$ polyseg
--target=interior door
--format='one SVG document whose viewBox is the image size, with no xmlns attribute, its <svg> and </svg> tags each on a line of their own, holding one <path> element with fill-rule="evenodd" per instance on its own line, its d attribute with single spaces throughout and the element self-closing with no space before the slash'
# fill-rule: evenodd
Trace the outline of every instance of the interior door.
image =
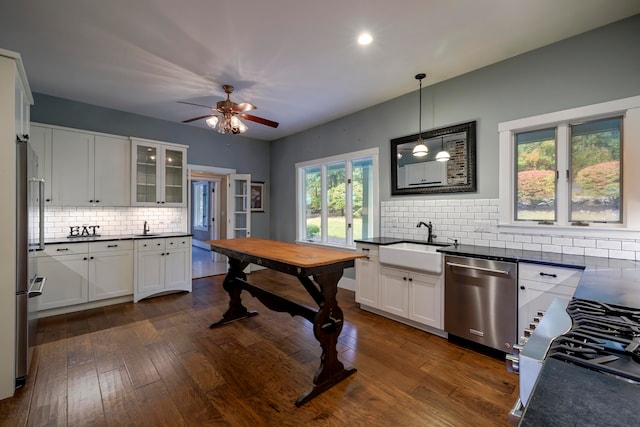
<svg viewBox="0 0 640 427">
<path fill-rule="evenodd" d="M 227 238 L 240 238 L 251 237 L 251 221 L 250 194 L 251 174 L 230 174 L 227 178 L 228 185 L 227 198 Z"/>
</svg>

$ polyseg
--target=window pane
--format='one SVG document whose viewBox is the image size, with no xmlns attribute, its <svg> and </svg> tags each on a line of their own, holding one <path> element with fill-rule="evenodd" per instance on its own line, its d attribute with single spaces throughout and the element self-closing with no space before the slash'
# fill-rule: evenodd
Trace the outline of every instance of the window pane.
<svg viewBox="0 0 640 427">
<path fill-rule="evenodd" d="M 593 121 L 571 126 L 571 194 L 570 221 L 597 222 L 621 222 L 620 200 L 621 196 L 621 165 L 620 161 L 621 145 L 621 117 Z"/>
<path fill-rule="evenodd" d="M 373 162 L 370 157 L 369 159 L 357 160 L 352 163 L 352 196 L 353 216 L 352 220 L 353 226 L 353 240 L 374 237 L 373 222 L 374 209 L 373 204 Z"/>
<path fill-rule="evenodd" d="M 304 182 L 305 188 L 305 216 L 304 220 L 305 226 L 305 240 L 317 241 L 321 241 L 321 221 L 322 203 L 321 168 L 317 166 L 304 169 L 305 178 Z"/>
<path fill-rule="evenodd" d="M 546 129 L 516 134 L 516 141 L 517 171 L 516 182 L 517 194 L 515 212 L 516 220 L 556 221 L 556 139 L 555 128 Z"/>
<path fill-rule="evenodd" d="M 346 175 L 345 162 L 333 164 L 327 165 L 327 175 L 326 179 L 327 185 L 327 200 L 328 226 L 328 242 L 336 244 L 346 244 L 346 226 L 347 222 L 345 217 L 346 197 Z"/>
</svg>

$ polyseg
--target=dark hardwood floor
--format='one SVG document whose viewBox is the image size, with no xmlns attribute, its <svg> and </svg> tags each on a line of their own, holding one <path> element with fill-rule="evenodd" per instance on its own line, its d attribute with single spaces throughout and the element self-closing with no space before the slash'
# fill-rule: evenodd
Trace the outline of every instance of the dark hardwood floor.
<svg viewBox="0 0 640 427">
<path fill-rule="evenodd" d="M 174 294 L 141 301 L 42 319 L 39 326 L 38 342 L 28 382 L 14 397 L 0 401 L 0 422 L 4 426 L 271 426 L 494 426 L 507 425 L 507 413 L 517 396 L 517 376 L 506 372 L 504 362 L 451 343 L 447 340 L 358 309 L 352 292 L 340 290 L 339 301 L 344 312 L 345 324 L 338 345 L 341 361 L 357 368 L 358 372 L 298 409 L 294 405 L 295 399 L 307 389 L 319 364 L 320 349 L 309 323 L 304 319 L 270 311 L 246 293 L 242 295 L 246 306 L 259 311 L 260 315 L 211 330 L 207 327 L 225 311 L 228 299 L 221 286 L 223 275 L 194 280 L 193 293 Z M 312 302 L 295 278 L 266 270 L 250 274 L 249 279 L 311 306 Z"/>
</svg>

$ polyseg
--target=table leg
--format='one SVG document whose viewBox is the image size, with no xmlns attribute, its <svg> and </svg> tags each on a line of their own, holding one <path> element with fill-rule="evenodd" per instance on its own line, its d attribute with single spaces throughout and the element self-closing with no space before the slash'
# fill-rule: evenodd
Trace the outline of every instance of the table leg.
<svg viewBox="0 0 640 427">
<path fill-rule="evenodd" d="M 218 327 L 237 320 L 255 316 L 259 313 L 255 311 L 250 311 L 242 304 L 241 297 L 242 287 L 236 283 L 235 278 L 246 280 L 246 276 L 243 271 L 249 263 L 233 258 L 229 258 L 229 269 L 223 283 L 223 288 L 229 295 L 229 304 L 228 308 L 221 319 L 211 324 L 210 328 Z"/>
<path fill-rule="evenodd" d="M 313 380 L 314 386 L 298 398 L 295 403 L 298 408 L 324 391 L 356 372 L 356 368 L 345 368 L 338 358 L 336 345 L 343 326 L 343 313 L 338 304 L 336 298 L 338 282 L 342 276 L 342 271 L 317 274 L 313 276 L 315 281 L 319 284 L 323 300 L 313 322 L 314 326 L 314 335 L 320 343 L 322 350 L 320 366 Z"/>
</svg>

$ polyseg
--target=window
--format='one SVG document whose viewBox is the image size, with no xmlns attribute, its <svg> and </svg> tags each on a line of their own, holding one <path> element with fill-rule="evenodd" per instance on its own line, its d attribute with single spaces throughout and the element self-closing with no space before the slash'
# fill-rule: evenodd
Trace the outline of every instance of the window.
<svg viewBox="0 0 640 427">
<path fill-rule="evenodd" d="M 296 164 L 298 193 L 297 240 L 334 246 L 355 247 L 354 240 L 372 237 L 377 233 L 377 223 L 378 219 L 376 206 L 378 202 L 377 171 L 377 149 L 373 149 Z"/>
<path fill-rule="evenodd" d="M 634 188 L 627 188 L 622 184 L 635 182 L 640 176 L 640 171 L 624 170 L 624 158 L 631 159 L 637 158 L 640 153 L 633 144 L 624 145 L 625 140 L 632 141 L 638 137 L 640 130 L 640 96 L 517 120 L 500 124 L 500 226 L 584 226 L 618 228 L 636 228 L 640 223 L 640 216 L 636 212 L 640 202 L 640 192 Z M 637 162 L 627 159 L 629 166 Z"/>
<path fill-rule="evenodd" d="M 210 191 L 209 186 L 209 182 L 205 181 L 192 182 L 193 200 L 192 206 L 193 216 L 192 220 L 193 224 L 193 228 L 197 230 L 206 231 L 209 229 L 209 223 L 208 219 L 209 215 L 209 197 Z"/>
</svg>

